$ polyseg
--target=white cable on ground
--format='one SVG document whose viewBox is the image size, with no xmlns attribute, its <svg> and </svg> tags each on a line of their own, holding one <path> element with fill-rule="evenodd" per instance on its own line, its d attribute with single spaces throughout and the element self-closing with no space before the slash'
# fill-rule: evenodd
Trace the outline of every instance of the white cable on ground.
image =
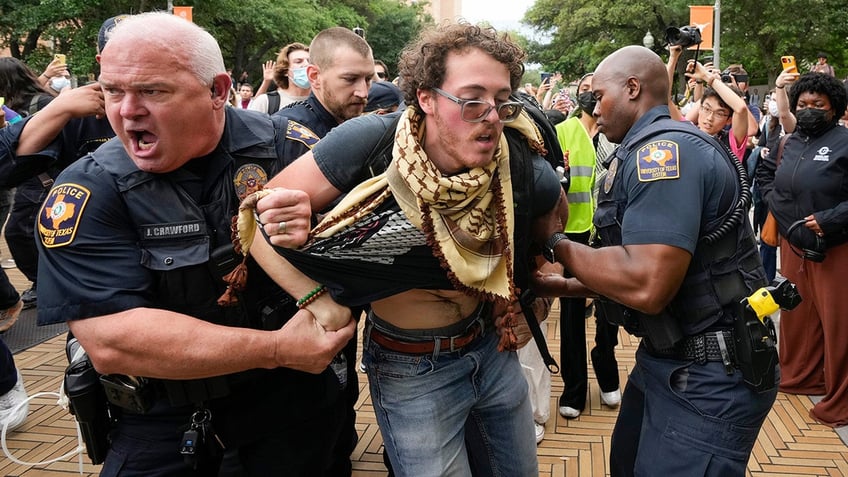
<svg viewBox="0 0 848 477">
<path fill-rule="evenodd" d="M 8 421 L 2 427 L 2 432 L 0 432 L 0 443 L 5 454 L 10 460 L 18 464 L 32 467 L 35 466 L 41 466 L 67 459 L 75 455 L 79 456 L 79 469 L 80 475 L 84 475 L 83 466 L 83 459 L 82 455 L 85 450 L 82 439 L 80 427 L 75 418 L 77 432 L 78 444 L 76 448 L 60 457 L 35 463 L 22 461 L 13 456 L 7 447 L 6 438 L 8 426 Z M 61 405 L 65 393 L 47 392 L 39 392 L 29 397 L 20 403 L 12 410 L 12 414 L 21 407 L 37 397 L 46 396 L 54 396 L 58 399 L 57 404 Z M 66 409 L 66 406 L 61 406 Z"/>
</svg>

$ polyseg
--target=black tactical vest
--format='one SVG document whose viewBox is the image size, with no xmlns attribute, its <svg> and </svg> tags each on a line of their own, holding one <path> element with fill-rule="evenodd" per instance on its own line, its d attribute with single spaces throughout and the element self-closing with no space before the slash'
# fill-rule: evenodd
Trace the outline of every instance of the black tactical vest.
<svg viewBox="0 0 848 477">
<path fill-rule="evenodd" d="M 678 326 L 679 330 L 668 330 L 667 336 L 693 336 L 707 330 L 732 327 L 734 312 L 739 301 L 767 283 L 750 224 L 746 218 L 741 224 L 729 230 L 717 241 L 709 243 L 702 238 L 698 244 L 680 289 L 663 314 L 673 318 L 666 326 Z M 667 119 L 653 123 L 622 144 L 610 157 L 606 182 L 601 184 L 594 221 L 601 246 L 616 246 L 622 244 L 621 227 L 628 197 L 621 180 L 615 181 L 616 173 L 623 161 L 632 160 L 631 153 L 651 138 L 665 132 L 678 132 L 691 134 L 713 145 L 729 163 L 734 160 L 718 142 L 683 123 Z M 637 336 L 651 336 L 651 331 L 645 329 L 644 320 L 652 320 L 656 323 L 662 320 L 605 300 L 610 312 L 619 316 L 611 320 L 624 326 L 631 333 Z M 737 197 L 727 204 L 728 210 L 718 225 L 704 235 L 720 227 L 734 209 Z"/>
<path fill-rule="evenodd" d="M 223 277 L 241 261 L 241 256 L 234 253 L 231 238 L 231 224 L 242 196 L 279 171 L 278 152 L 284 139 L 285 119 L 276 118 L 272 129 L 267 116 L 238 114 L 228 111 L 227 128 L 217 149 L 208 156 L 192 160 L 206 162 L 198 167 L 186 166 L 168 174 L 153 174 L 139 170 L 128 156 L 122 144 L 116 140 L 104 144 L 94 155 L 95 160 L 114 178 L 130 219 L 137 230 L 142 265 L 154 275 L 153 306 L 188 315 L 216 324 L 260 329 L 277 329 L 296 311 L 291 298 L 275 285 L 252 259 L 248 260 L 248 286 L 235 306 L 221 307 L 216 302 L 226 288 Z M 201 380 L 165 381 L 173 405 L 205 400 L 230 393 L 224 377 Z M 248 130 L 261 140 L 239 150 L 227 150 L 233 143 L 230 134 L 244 134 Z M 184 187 L 193 181 L 199 187 Z M 182 394 L 182 399 L 175 398 L 175 394 Z"/>
</svg>

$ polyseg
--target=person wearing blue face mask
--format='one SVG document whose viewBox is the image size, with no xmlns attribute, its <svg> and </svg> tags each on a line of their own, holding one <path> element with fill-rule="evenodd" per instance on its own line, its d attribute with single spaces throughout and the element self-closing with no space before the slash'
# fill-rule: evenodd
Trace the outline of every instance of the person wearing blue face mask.
<svg viewBox="0 0 848 477">
<path fill-rule="evenodd" d="M 277 87 L 275 91 L 264 94 L 258 94 L 248 108 L 269 114 L 273 114 L 289 104 L 307 99 L 311 89 L 306 73 L 306 67 L 309 63 L 309 47 L 303 43 L 295 42 L 285 46 L 280 50 L 273 67 L 273 80 Z"/>
</svg>

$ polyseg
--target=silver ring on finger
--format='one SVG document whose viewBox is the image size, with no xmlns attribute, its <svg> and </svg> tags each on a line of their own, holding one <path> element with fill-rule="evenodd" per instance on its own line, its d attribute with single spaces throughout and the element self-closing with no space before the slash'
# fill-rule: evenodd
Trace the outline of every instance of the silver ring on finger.
<svg viewBox="0 0 848 477">
<path fill-rule="evenodd" d="M 277 232 L 277 234 L 280 235 L 285 234 L 287 229 L 287 224 L 284 220 L 278 223 Z"/>
</svg>

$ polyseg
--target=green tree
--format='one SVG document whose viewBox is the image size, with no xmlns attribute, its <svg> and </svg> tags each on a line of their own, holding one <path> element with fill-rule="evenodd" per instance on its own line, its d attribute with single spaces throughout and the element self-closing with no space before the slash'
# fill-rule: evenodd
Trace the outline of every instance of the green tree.
<svg viewBox="0 0 848 477">
<path fill-rule="evenodd" d="M 681 0 L 635 0 L 624 2 L 613 0 L 598 0 L 590 3 L 577 0 L 538 0 L 525 14 L 523 22 L 551 41 L 547 42 L 531 41 L 528 50 L 531 62 L 541 63 L 546 71 L 561 71 L 566 79 L 573 79 L 593 70 L 606 55 L 623 46 L 634 44 L 640 45 L 647 31 L 651 31 L 659 43 L 668 25 L 680 26 L 688 23 L 689 15 L 688 5 L 692 2 Z M 661 52 L 657 45 L 655 51 Z"/>
<path fill-rule="evenodd" d="M 780 2 L 756 2 L 752 0 L 738 0 L 722 3 L 721 61 L 723 66 L 733 63 L 743 63 L 754 84 L 763 83 L 774 84 L 774 80 L 781 70 L 780 55 L 794 55 L 802 73 L 808 70 L 811 63 L 816 61 L 818 51 L 828 52 L 830 64 L 834 64 L 839 78 L 847 74 L 845 41 L 848 36 L 848 25 L 845 21 L 845 2 L 830 0 L 784 0 Z"/>
<path fill-rule="evenodd" d="M 364 15 L 367 21 L 366 38 L 373 50 L 375 59 L 382 60 L 388 67 L 391 75 L 396 75 L 400 53 L 405 46 L 418 35 L 422 28 L 433 23 L 432 17 L 424 13 L 422 3 L 414 3 L 410 5 L 394 0 L 371 0 Z"/>
<path fill-rule="evenodd" d="M 666 27 L 687 25 L 689 20 L 689 4 L 713 5 L 713 1 L 651 0 L 633 0 L 626 2 L 603 0 L 588 3 L 577 0 L 538 0 L 527 12 L 522 21 L 550 40 L 531 42 L 527 49 L 531 61 L 542 64 L 545 71 L 562 71 L 567 78 L 574 78 L 594 68 L 605 56 L 622 46 L 633 44 L 641 45 L 646 31 L 651 31 L 656 40 L 654 51 L 664 55 L 663 37 Z M 839 76 L 846 74 L 848 58 L 844 44 L 848 34 L 848 23 L 844 22 L 845 11 L 844 0 L 785 0 L 778 2 L 763 2 L 759 0 L 736 0 L 722 3 L 720 67 L 733 63 L 742 63 L 751 76 L 751 83 L 772 83 L 780 70 L 779 56 L 789 54 L 796 56 L 802 71 L 806 71 L 818 51 L 826 51 Z M 709 58 L 711 54 L 703 52 L 700 58 Z"/>
<path fill-rule="evenodd" d="M 395 0 L 315 0 L 304 2 L 282 2 L 271 0 L 191 0 L 177 3 L 193 7 L 193 21 L 208 30 L 219 42 L 226 64 L 236 72 L 248 71 L 253 82 L 261 81 L 262 62 L 275 58 L 281 46 L 296 41 L 308 43 L 318 31 L 332 26 L 361 27 L 368 29 L 371 24 L 379 25 L 368 34 L 377 58 L 390 58 L 389 63 L 396 64 L 398 51 L 419 31 L 424 20 L 420 4 L 408 6 Z M 71 72 L 80 76 L 99 72 L 95 58 L 97 33 L 104 19 L 115 15 L 167 9 L 167 0 L 0 0 L 0 48 L 9 48 L 11 55 L 24 61 L 36 71 L 42 71 L 55 53 L 66 53 Z"/>
</svg>

